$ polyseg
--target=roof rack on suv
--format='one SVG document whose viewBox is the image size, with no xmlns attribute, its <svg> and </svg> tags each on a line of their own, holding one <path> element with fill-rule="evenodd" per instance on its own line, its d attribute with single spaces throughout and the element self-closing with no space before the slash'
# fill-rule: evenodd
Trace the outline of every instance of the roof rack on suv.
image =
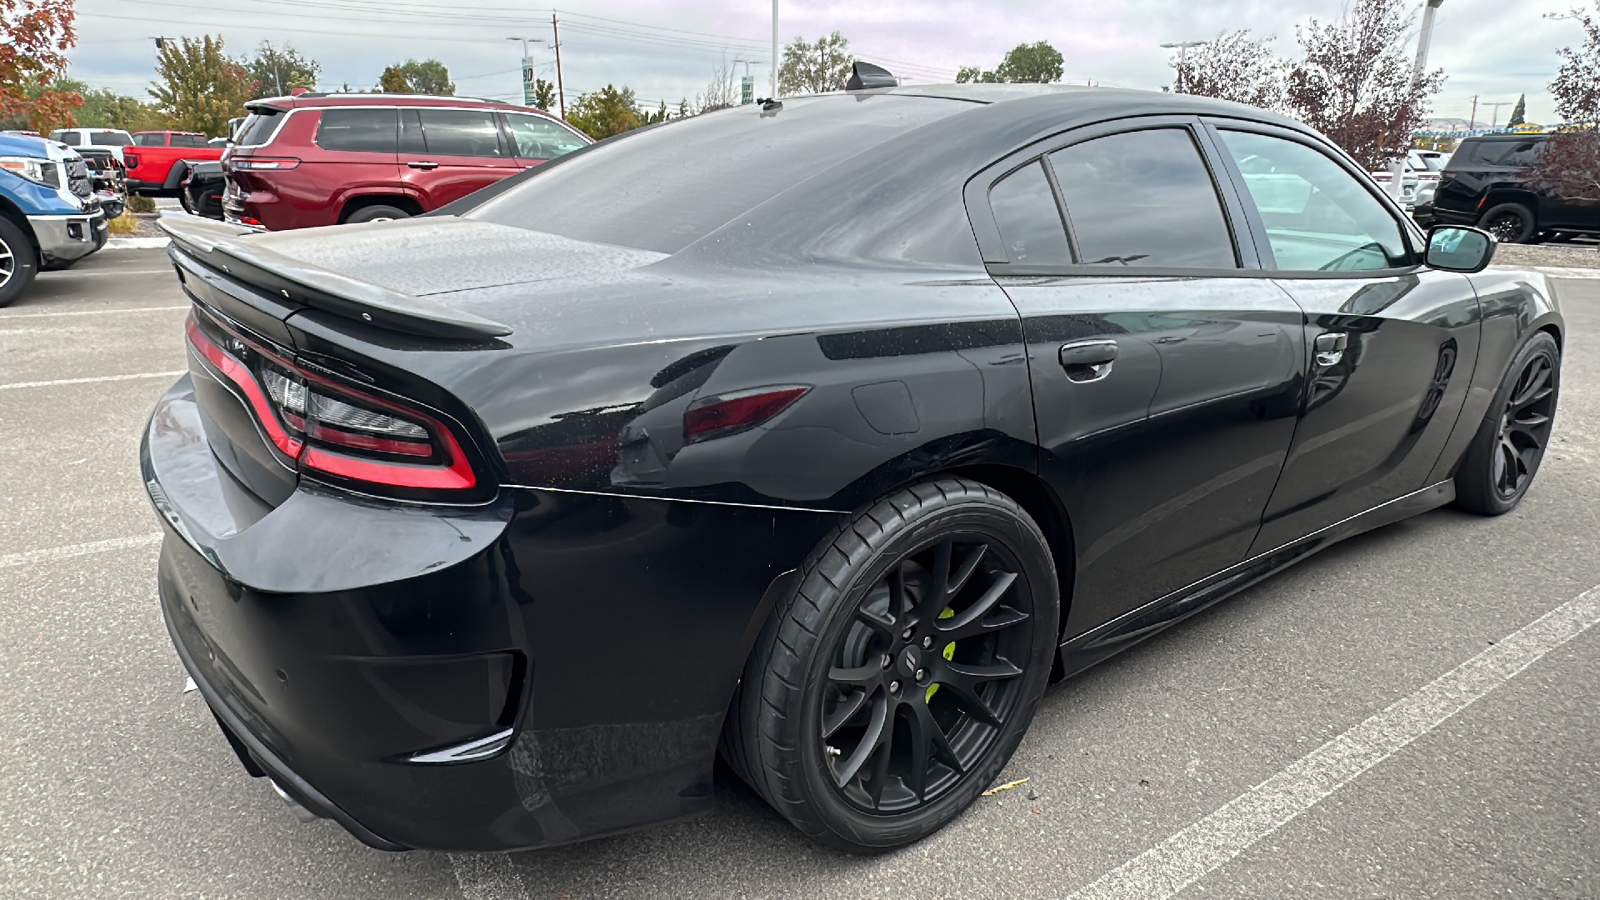
<svg viewBox="0 0 1600 900">
<path fill-rule="evenodd" d="M 325 91 L 323 92 L 304 92 L 294 96 L 258 98 L 249 102 L 264 102 L 273 100 L 316 99 L 332 97 L 347 97 L 351 96 L 443 100 L 454 100 L 489 103 L 501 103 L 505 102 L 483 98 L 455 95 L 438 95 L 417 93 L 349 91 Z"/>
</svg>

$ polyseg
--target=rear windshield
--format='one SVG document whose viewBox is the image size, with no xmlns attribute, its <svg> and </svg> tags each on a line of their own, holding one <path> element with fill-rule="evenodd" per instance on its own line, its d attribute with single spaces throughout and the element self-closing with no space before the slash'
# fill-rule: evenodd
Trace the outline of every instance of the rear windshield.
<svg viewBox="0 0 1600 900">
<path fill-rule="evenodd" d="M 643 131 L 573 155 L 465 213 L 466 217 L 584 240 L 673 254 L 779 193 L 836 164 L 927 123 L 972 108 L 968 103 L 934 98 L 874 95 L 855 97 L 834 96 L 786 100 L 782 109 L 768 115 L 752 104 Z"/>
<path fill-rule="evenodd" d="M 243 146 L 253 146 L 265 143 L 271 136 L 280 120 L 281 112 L 274 109 L 265 109 L 258 111 L 253 111 L 246 119 L 235 139 L 236 143 Z"/>
</svg>

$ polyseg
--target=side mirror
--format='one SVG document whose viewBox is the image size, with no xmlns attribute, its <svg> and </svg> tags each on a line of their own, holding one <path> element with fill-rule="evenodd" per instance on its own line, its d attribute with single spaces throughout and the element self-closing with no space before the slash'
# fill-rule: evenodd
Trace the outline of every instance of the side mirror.
<svg viewBox="0 0 1600 900">
<path fill-rule="evenodd" d="M 1487 232 L 1476 228 L 1461 226 L 1437 226 L 1429 232 L 1425 261 L 1428 266 L 1442 270 L 1469 273 L 1480 272 L 1489 265 L 1493 257 L 1496 244 L 1495 238 Z"/>
</svg>

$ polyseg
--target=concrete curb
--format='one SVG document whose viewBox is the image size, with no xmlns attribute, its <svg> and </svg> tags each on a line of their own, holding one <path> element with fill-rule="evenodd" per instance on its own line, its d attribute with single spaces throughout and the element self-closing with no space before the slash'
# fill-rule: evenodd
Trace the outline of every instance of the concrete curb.
<svg viewBox="0 0 1600 900">
<path fill-rule="evenodd" d="M 157 249 L 165 248 L 171 240 L 167 237 L 139 238 L 120 238 L 109 238 L 102 250 L 124 250 Z"/>
</svg>

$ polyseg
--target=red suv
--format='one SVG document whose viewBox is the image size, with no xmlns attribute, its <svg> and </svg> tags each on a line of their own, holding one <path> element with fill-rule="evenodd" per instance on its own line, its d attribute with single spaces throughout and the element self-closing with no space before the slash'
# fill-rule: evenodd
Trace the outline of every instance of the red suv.
<svg viewBox="0 0 1600 900">
<path fill-rule="evenodd" d="M 227 181 L 222 207 L 227 221 L 275 231 L 297 228 L 410 217 L 435 209 L 511 175 L 592 143 L 591 139 L 556 118 L 535 109 L 467 98 L 410 95 L 305 93 L 298 96 L 259 100 L 246 104 L 250 113 L 222 162 Z"/>
</svg>

